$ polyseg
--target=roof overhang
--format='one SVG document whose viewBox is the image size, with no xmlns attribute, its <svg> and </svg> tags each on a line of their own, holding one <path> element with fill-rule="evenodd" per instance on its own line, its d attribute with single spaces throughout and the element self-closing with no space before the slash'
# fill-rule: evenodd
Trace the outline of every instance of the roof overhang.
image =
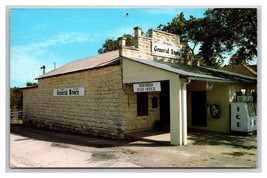
<svg viewBox="0 0 267 178">
<path fill-rule="evenodd" d="M 75 72 L 79 72 L 103 67 L 118 64 L 119 62 L 119 51 L 117 50 L 115 51 L 113 51 L 98 55 L 87 58 L 82 59 L 74 61 L 71 62 L 60 67 L 56 69 L 46 73 L 34 79 L 39 79 L 51 77 L 56 76 L 73 73 Z"/>
<path fill-rule="evenodd" d="M 234 83 L 234 81 L 224 80 L 212 79 L 197 77 L 186 77 L 186 79 L 194 80 L 198 81 L 202 81 L 215 82 L 230 83 Z"/>
<path fill-rule="evenodd" d="M 215 69 L 204 67 L 193 66 L 182 64 L 172 63 L 155 60 L 150 60 L 146 59 L 123 56 L 123 58 L 139 63 L 153 67 L 166 71 L 177 74 L 181 77 L 179 78 L 185 78 L 193 80 L 204 81 L 222 82 L 227 83 L 255 83 L 257 82 L 257 78 L 255 78 L 238 74 L 226 71 Z"/>
</svg>

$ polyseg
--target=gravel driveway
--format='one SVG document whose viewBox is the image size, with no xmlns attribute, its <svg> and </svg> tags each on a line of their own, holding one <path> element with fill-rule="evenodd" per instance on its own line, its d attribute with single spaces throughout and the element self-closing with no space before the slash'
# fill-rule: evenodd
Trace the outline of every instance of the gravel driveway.
<svg viewBox="0 0 267 178">
<path fill-rule="evenodd" d="M 257 167 L 257 135 L 223 134 L 208 132 L 192 131 L 188 133 L 188 137 L 191 141 L 187 146 L 172 146 L 167 143 L 144 140 L 136 140 L 132 139 L 124 140 L 116 140 L 100 138 L 84 135 L 69 133 L 64 133 L 21 126 L 16 125 L 12 125 L 10 137 L 10 168 L 82 168 L 136 168 L 248 168 L 252 170 Z"/>
</svg>

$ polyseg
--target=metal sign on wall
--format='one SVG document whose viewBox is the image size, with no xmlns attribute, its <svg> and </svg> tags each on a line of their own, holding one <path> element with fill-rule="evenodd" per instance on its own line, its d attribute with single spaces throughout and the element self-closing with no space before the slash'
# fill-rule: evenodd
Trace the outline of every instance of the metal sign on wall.
<svg viewBox="0 0 267 178">
<path fill-rule="evenodd" d="M 174 43 L 173 42 L 162 39 L 152 39 L 152 55 L 155 55 L 165 57 L 178 59 L 181 58 L 182 54 L 181 53 L 181 48 L 180 48 Z"/>
<path fill-rule="evenodd" d="M 160 82 L 148 82 L 146 83 L 141 83 L 133 84 L 134 93 L 135 92 L 157 92 L 161 91 L 161 87 Z"/>
<path fill-rule="evenodd" d="M 54 89 L 53 92 L 53 96 L 84 96 L 84 87 L 79 87 L 77 88 L 66 88 Z"/>
<path fill-rule="evenodd" d="M 206 84 L 206 90 L 212 90 L 213 88 L 213 82 L 207 81 Z"/>
</svg>

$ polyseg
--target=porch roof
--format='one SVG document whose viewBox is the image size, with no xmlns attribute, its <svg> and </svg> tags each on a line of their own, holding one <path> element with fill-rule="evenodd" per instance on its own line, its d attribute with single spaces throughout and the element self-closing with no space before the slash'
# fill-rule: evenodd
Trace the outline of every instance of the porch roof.
<svg viewBox="0 0 267 178">
<path fill-rule="evenodd" d="M 195 80 L 209 81 L 220 82 L 228 82 L 249 83 L 255 83 L 257 82 L 257 78 L 243 75 L 227 71 L 209 68 L 206 67 L 194 66 L 184 64 L 172 63 L 155 60 L 150 60 L 131 57 L 125 57 L 124 55 L 124 58 L 140 63 L 147 65 L 164 70 L 178 74 L 183 78 L 185 78 Z"/>
</svg>

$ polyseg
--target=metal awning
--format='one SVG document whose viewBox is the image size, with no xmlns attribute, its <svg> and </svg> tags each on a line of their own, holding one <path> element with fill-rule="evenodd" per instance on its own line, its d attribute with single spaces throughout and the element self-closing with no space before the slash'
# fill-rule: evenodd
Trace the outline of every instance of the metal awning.
<svg viewBox="0 0 267 178">
<path fill-rule="evenodd" d="M 60 67 L 56 69 L 46 73 L 36 78 L 37 79 L 45 78 L 54 76 L 66 74 L 76 72 L 92 69 L 102 67 L 111 65 L 116 64 L 119 62 L 119 51 L 117 50 L 115 51 L 107 52 L 103 54 L 98 55 L 87 58 L 82 59 L 74 61 L 71 62 Z"/>
<path fill-rule="evenodd" d="M 187 79 L 204 81 L 223 82 L 228 82 L 249 83 L 255 83 L 257 82 L 257 78 L 247 76 L 227 71 L 215 69 L 204 67 L 194 66 L 183 64 L 174 63 L 166 62 L 155 60 L 141 59 L 143 58 L 126 57 L 124 55 L 124 58 L 140 63 L 147 65 L 164 70 L 174 73 L 178 74 L 183 78 L 187 78 Z"/>
</svg>

